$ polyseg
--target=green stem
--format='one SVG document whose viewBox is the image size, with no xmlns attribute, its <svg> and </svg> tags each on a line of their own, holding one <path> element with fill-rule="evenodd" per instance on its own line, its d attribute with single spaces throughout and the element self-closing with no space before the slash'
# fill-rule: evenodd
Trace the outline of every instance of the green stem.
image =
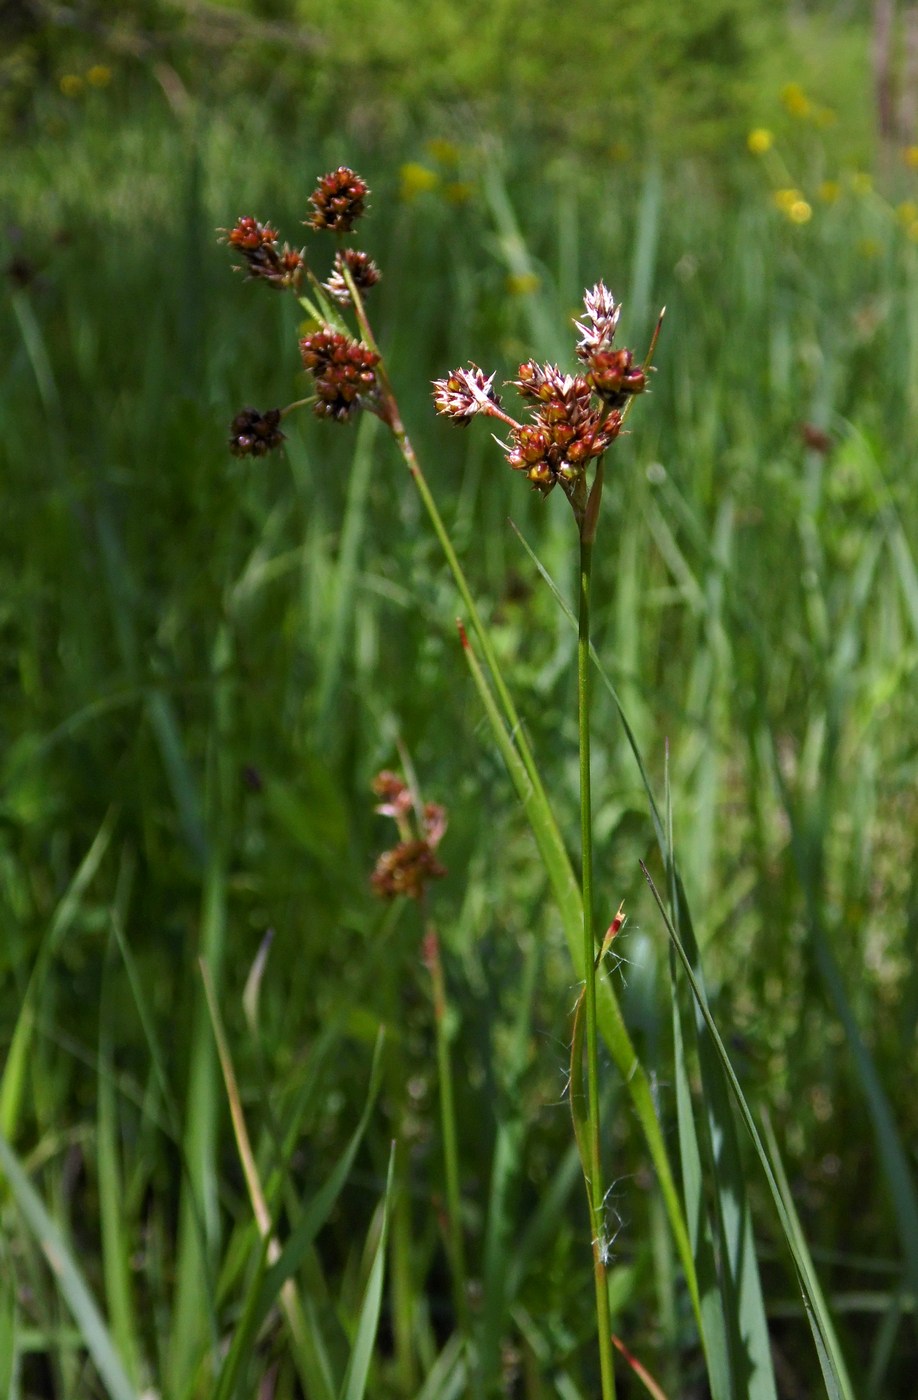
<svg viewBox="0 0 918 1400">
<path fill-rule="evenodd" d="M 610 1314 L 605 1259 L 604 1195 L 601 1162 L 596 979 L 596 947 L 593 925 L 593 857 L 590 759 L 590 703 L 592 670 L 590 654 L 590 604 L 593 543 L 602 479 L 598 472 L 580 534 L 580 568 L 578 634 L 578 706 L 583 916 L 583 945 L 585 986 L 589 1175 L 586 1184 L 589 1203 L 602 1390 L 602 1400 L 615 1400 L 615 1387 Z"/>
<path fill-rule="evenodd" d="M 414 1394 L 418 1385 L 414 1349 L 414 1320 L 415 1292 L 412 1261 L 413 1233 L 411 1201 L 409 1189 L 409 1170 L 408 1149 L 403 1137 L 400 1124 L 400 1130 L 394 1146 L 395 1163 L 398 1171 L 397 1190 L 392 1209 L 390 1231 L 390 1258 L 395 1366 L 399 1391 L 406 1397 Z"/>
<path fill-rule="evenodd" d="M 447 1204 L 446 1230 L 457 1319 L 471 1361 L 471 1325 L 464 1246 L 461 1221 L 461 1200 L 457 1133 L 452 1068 L 446 1017 L 447 1013 L 446 989 L 437 931 L 431 924 L 424 937 L 424 960 L 431 977 L 438 1069 L 440 1108 Z"/>
</svg>

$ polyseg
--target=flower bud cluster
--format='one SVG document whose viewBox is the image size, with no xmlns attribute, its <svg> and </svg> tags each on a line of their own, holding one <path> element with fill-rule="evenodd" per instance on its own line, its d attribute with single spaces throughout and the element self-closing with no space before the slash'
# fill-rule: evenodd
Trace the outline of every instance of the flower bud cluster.
<svg viewBox="0 0 918 1400">
<path fill-rule="evenodd" d="M 313 213 L 308 221 L 311 227 L 317 230 L 345 234 L 351 231 L 355 222 L 365 213 L 366 201 L 369 191 L 367 184 L 350 167 L 342 166 L 320 178 L 317 189 L 308 199 L 313 208 Z"/>
<path fill-rule="evenodd" d="M 245 261 L 250 278 L 264 280 L 277 289 L 298 289 L 305 270 L 305 261 L 301 251 L 292 250 L 286 242 L 280 251 L 277 247 L 277 234 L 275 230 L 250 216 L 239 217 L 235 226 L 227 235 L 227 243 L 241 253 Z"/>
<path fill-rule="evenodd" d="M 330 296 L 342 306 L 347 307 L 351 305 L 351 293 L 344 274 L 346 269 L 359 292 L 364 293 L 379 281 L 381 274 L 377 265 L 367 253 L 354 249 L 346 248 L 337 252 L 332 273 L 323 285 Z"/>
<path fill-rule="evenodd" d="M 328 328 L 323 328 L 302 338 L 300 347 L 304 368 L 314 376 L 317 398 L 313 410 L 319 418 L 331 418 L 339 422 L 347 421 L 364 404 L 375 397 L 377 388 L 376 366 L 379 362 L 379 355 L 361 342 Z"/>
<path fill-rule="evenodd" d="M 260 457 L 277 448 L 284 441 L 285 436 L 280 430 L 281 410 L 275 408 L 263 413 L 251 408 L 246 408 L 236 415 L 231 424 L 229 441 L 230 451 L 237 457 L 251 456 Z"/>
<path fill-rule="evenodd" d="M 621 308 L 601 281 L 584 295 L 584 318 L 576 323 L 580 336 L 575 353 L 584 366 L 583 373 L 565 374 L 555 365 L 528 361 L 519 366 L 519 377 L 512 382 L 521 397 L 532 404 L 528 422 L 521 424 L 502 411 L 499 398 L 492 388 L 493 378 L 473 364 L 433 383 L 436 411 L 458 424 L 468 424 L 477 413 L 499 418 L 511 429 L 509 441 L 501 444 L 511 468 L 522 472 L 537 491 L 547 496 L 559 483 L 579 513 L 584 508 L 588 462 L 600 458 L 622 429 L 623 411 L 631 397 L 646 388 L 646 369 L 635 365 L 632 351 L 615 349 L 613 342 Z"/>
<path fill-rule="evenodd" d="M 493 388 L 494 373 L 487 377 L 473 362 L 468 369 L 457 369 L 445 379 L 434 382 L 434 396 L 436 411 L 446 416 L 459 425 L 467 425 L 477 413 L 490 411 L 500 407 L 501 400 Z"/>
<path fill-rule="evenodd" d="M 581 375 L 565 375 L 554 365 L 539 365 L 531 360 L 520 366 L 519 379 L 513 382 L 523 398 L 533 400 L 538 406 L 531 415 L 529 423 L 511 428 L 510 443 L 503 446 L 510 466 L 524 473 L 534 488 L 545 496 L 560 483 L 569 496 L 583 479 L 589 461 L 602 455 L 621 430 L 621 414 L 617 410 L 607 411 L 593 407 L 593 390 L 587 378 Z"/>
<path fill-rule="evenodd" d="M 318 417 L 347 423 L 362 406 L 382 413 L 380 389 L 376 371 L 380 356 L 366 344 L 341 332 L 338 319 L 320 293 L 324 292 L 344 308 L 352 306 L 352 286 L 358 298 L 381 279 L 379 269 L 366 252 L 339 247 L 327 282 L 321 285 L 305 260 L 305 252 L 279 246 L 276 229 L 250 216 L 242 216 L 231 230 L 222 230 L 227 244 L 241 255 L 250 277 L 299 295 L 304 280 L 318 293 L 315 305 L 302 295 L 299 300 L 321 328 L 299 341 L 304 367 L 314 377 L 316 393 L 313 410 Z M 347 235 L 365 211 L 369 187 L 351 168 L 342 166 L 322 176 L 309 200 L 313 212 L 306 223 L 315 230 Z M 236 416 L 231 426 L 230 448 L 238 456 L 262 456 L 285 440 L 278 428 L 281 410 L 272 410 L 264 416 L 248 408 Z"/>
<path fill-rule="evenodd" d="M 586 378 L 592 389 L 605 405 L 612 408 L 622 409 L 630 398 L 646 389 L 646 373 L 640 366 L 635 366 L 632 350 L 615 349 L 613 343 L 621 308 L 601 280 L 594 288 L 586 292 L 584 298 L 585 317 L 575 323 L 580 333 L 576 354 L 586 367 Z"/>
<path fill-rule="evenodd" d="M 447 817 L 445 808 L 436 803 L 426 803 L 418 814 L 415 810 L 415 802 L 411 790 L 399 776 L 389 771 L 381 771 L 373 781 L 373 790 L 381 800 L 375 811 L 396 821 L 401 839 L 395 847 L 381 854 L 371 877 L 372 890 L 381 898 L 390 900 L 402 895 L 416 899 L 422 898 L 427 880 L 444 878 L 447 872 L 434 854 L 446 830 Z"/>
</svg>

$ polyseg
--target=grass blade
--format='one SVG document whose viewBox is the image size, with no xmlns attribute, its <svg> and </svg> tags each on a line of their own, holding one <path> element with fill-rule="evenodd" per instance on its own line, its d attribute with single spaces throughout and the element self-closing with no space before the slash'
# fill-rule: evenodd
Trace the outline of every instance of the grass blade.
<svg viewBox="0 0 918 1400">
<path fill-rule="evenodd" d="M 77 1324 L 88 1351 L 111 1400 L 139 1400 L 138 1392 L 133 1387 L 116 1349 L 101 1313 L 62 1234 L 52 1219 L 4 1135 L 0 1134 L 0 1167 L 5 1175 L 18 1208 L 41 1248 L 62 1295 Z"/>
<path fill-rule="evenodd" d="M 710 1011 L 688 955 L 649 873 L 642 861 L 642 868 L 673 945 L 683 966 L 699 1011 L 704 1021 L 723 1069 L 725 1077 L 763 1169 L 796 1270 L 807 1316 L 813 1335 L 829 1400 L 854 1400 L 846 1370 L 808 1253 L 800 1248 L 792 1222 L 787 1215 L 775 1172 Z"/>
<path fill-rule="evenodd" d="M 570 862 L 543 790 L 534 788 L 521 758 L 511 741 L 481 667 L 460 622 L 460 634 L 466 660 L 504 762 L 528 818 L 561 914 L 566 939 L 577 976 L 583 978 L 582 904 Z M 597 1012 L 599 1027 L 625 1083 L 648 1146 L 695 1311 L 700 1326 L 700 1303 L 693 1256 L 682 1208 L 647 1075 L 636 1054 L 608 978 L 597 981 Z"/>
<path fill-rule="evenodd" d="M 0 1081 L 0 1130 L 7 1139 L 15 1138 L 24 1091 L 30 1051 L 36 1022 L 36 1010 L 42 987 L 52 960 L 62 941 L 74 923 L 86 892 L 97 872 L 110 842 L 115 822 L 115 811 L 110 809 L 57 907 L 36 959 L 21 1006 Z"/>
<path fill-rule="evenodd" d="M 382 1223 L 360 1312 L 357 1329 L 349 1363 L 340 1394 L 340 1400 L 363 1400 L 378 1329 L 382 1299 L 389 1217 L 394 1173 L 395 1150 L 394 1144 L 390 1157 L 386 1189 L 382 1205 Z"/>
<path fill-rule="evenodd" d="M 762 1113 L 763 1135 L 788 1222 L 792 1230 L 796 1251 L 807 1260 L 812 1289 L 819 1301 L 823 1327 L 832 1343 L 829 1353 L 838 1369 L 844 1393 L 854 1394 L 829 1310 L 822 1291 L 796 1209 L 773 1127 L 768 1114 Z M 819 1356 L 825 1372 L 829 1357 Z"/>
</svg>

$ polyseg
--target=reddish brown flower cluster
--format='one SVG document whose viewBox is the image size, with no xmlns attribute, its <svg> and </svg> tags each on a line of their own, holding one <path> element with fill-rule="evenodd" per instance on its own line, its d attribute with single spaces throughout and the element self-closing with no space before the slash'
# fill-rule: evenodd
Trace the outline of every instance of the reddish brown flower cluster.
<svg viewBox="0 0 918 1400">
<path fill-rule="evenodd" d="M 304 251 L 292 250 L 286 242 L 280 249 L 276 228 L 251 216 L 242 216 L 231 230 L 222 230 L 226 243 L 240 254 L 250 277 L 293 292 L 320 328 L 299 341 L 304 367 L 315 378 L 315 399 L 302 399 L 282 412 L 311 403 L 316 416 L 343 423 L 352 419 L 360 408 L 369 408 L 385 417 L 385 398 L 375 371 L 380 358 L 375 349 L 343 332 L 341 319 L 330 308 L 323 292 L 345 308 L 380 280 L 380 270 L 366 252 L 340 247 L 335 257 L 333 271 L 322 285 L 306 262 Z M 351 168 L 343 166 L 322 176 L 309 200 L 313 210 L 306 224 L 316 230 L 347 234 L 365 211 L 370 188 Z M 262 455 L 284 440 L 279 430 L 280 409 L 263 415 L 247 408 L 233 420 L 230 447 L 237 456 Z M 301 293 L 304 282 L 316 292 L 314 301 Z M 359 306 L 358 317 L 365 326 Z"/>
<path fill-rule="evenodd" d="M 547 496 L 560 482 L 569 496 L 583 478 L 589 461 L 602 455 L 621 429 L 621 414 L 616 409 L 606 413 L 593 407 L 591 386 L 585 376 L 563 375 L 556 366 L 540 365 L 531 360 L 520 366 L 518 380 L 513 381 L 521 396 L 538 404 L 528 424 L 512 427 L 510 443 L 505 447 L 508 463 L 513 469 L 522 471 L 535 489 Z"/>
<path fill-rule="evenodd" d="M 377 862 L 371 878 L 371 886 L 380 898 L 391 900 L 401 895 L 420 900 L 429 880 L 442 878 L 448 873 L 436 858 L 435 851 L 446 829 L 447 821 L 445 809 L 438 804 L 426 803 L 419 814 L 410 789 L 398 775 L 384 770 L 374 779 L 373 790 L 381 800 L 375 811 L 394 819 L 401 839 L 393 849 L 383 852 Z"/>
<path fill-rule="evenodd" d="M 587 504 L 586 472 L 589 461 L 600 458 L 621 430 L 624 409 L 629 399 L 646 387 L 646 369 L 635 365 L 631 350 L 615 350 L 613 342 L 621 308 L 601 281 L 584 295 L 584 319 L 575 323 L 581 335 L 575 353 L 584 366 L 584 373 L 564 374 L 557 366 L 529 361 L 519 366 L 519 378 L 512 382 L 522 398 L 534 404 L 527 423 L 521 424 L 504 412 L 492 387 L 494 375 L 488 376 L 474 364 L 433 383 L 436 410 L 456 423 L 465 425 L 478 413 L 501 419 L 510 429 L 510 441 L 503 445 L 510 467 L 524 473 L 534 488 L 546 496 L 560 483 L 580 518 Z"/>
<path fill-rule="evenodd" d="M 577 357 L 587 366 L 586 379 L 597 396 L 609 407 L 622 409 L 630 397 L 646 389 L 646 374 L 642 367 L 634 365 L 633 352 L 627 349 L 615 349 L 613 343 L 621 308 L 601 280 L 592 290 L 586 292 L 584 297 L 585 317 L 576 323 L 580 333 L 580 340 L 576 348 Z"/>
<path fill-rule="evenodd" d="M 402 895 L 418 900 L 422 896 L 427 880 L 443 878 L 447 872 L 437 860 L 427 841 L 419 839 L 399 843 L 391 850 L 381 854 L 371 877 L 371 883 L 375 893 L 381 898 L 390 900 Z"/>
<path fill-rule="evenodd" d="M 251 408 L 246 408 L 236 415 L 231 424 L 229 444 L 230 450 L 235 456 L 242 457 L 249 456 L 260 457 L 279 447 L 285 438 L 279 427 L 282 415 L 280 409 L 273 409 L 263 413 Z"/>
<path fill-rule="evenodd" d="M 351 304 L 351 294 L 344 274 L 346 269 L 359 293 L 364 293 L 379 281 L 381 274 L 375 262 L 365 252 L 348 248 L 336 252 L 333 270 L 328 279 L 323 285 L 330 295 L 341 305 L 346 307 Z"/>
<path fill-rule="evenodd" d="M 300 339 L 300 349 L 304 366 L 313 376 L 318 397 L 314 407 L 315 416 L 346 422 L 363 403 L 375 396 L 377 385 L 375 368 L 381 357 L 366 345 L 342 333 L 323 328 Z"/>
<path fill-rule="evenodd" d="M 285 243 L 282 251 L 277 248 L 277 234 L 274 229 L 249 216 L 238 218 L 236 225 L 227 235 L 227 243 L 242 254 L 250 277 L 264 280 L 277 289 L 298 288 L 305 269 L 303 253 L 292 249 Z"/>
<path fill-rule="evenodd" d="M 321 178 L 315 191 L 309 199 L 314 211 L 309 220 L 310 226 L 317 230 L 326 230 L 341 234 L 349 233 L 358 219 L 364 214 L 369 190 L 367 185 L 350 167 L 342 166 Z"/>
</svg>

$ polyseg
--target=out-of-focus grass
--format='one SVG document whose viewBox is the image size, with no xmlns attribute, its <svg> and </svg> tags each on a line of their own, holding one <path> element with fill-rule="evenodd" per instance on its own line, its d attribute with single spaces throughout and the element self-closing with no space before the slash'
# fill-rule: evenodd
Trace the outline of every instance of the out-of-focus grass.
<svg viewBox="0 0 918 1400">
<path fill-rule="evenodd" d="M 251 211 L 296 243 L 314 173 L 348 159 L 374 189 L 365 242 L 383 268 L 376 313 L 411 430 L 487 616 L 565 830 L 577 830 L 573 635 L 506 522 L 510 515 L 563 589 L 572 590 L 576 554 L 566 513 L 525 493 L 481 435 L 449 431 L 431 415 L 428 380 L 469 357 L 511 375 L 526 355 L 561 355 L 582 287 L 603 276 L 624 300 L 624 343 L 647 341 L 659 304 L 668 306 L 652 393 L 610 463 L 595 588 L 596 646 L 658 780 L 668 739 L 676 840 L 716 1014 L 751 1102 L 768 1105 L 827 1293 L 851 1300 L 839 1323 L 859 1391 L 906 1396 L 913 1368 L 902 1210 L 864 1103 L 902 1149 L 918 1131 L 906 1068 L 916 1046 L 915 684 L 918 631 L 916 499 L 916 246 L 879 197 L 853 186 L 799 227 L 785 219 L 753 176 L 737 204 L 683 188 L 677 171 L 560 169 L 540 180 L 513 148 L 464 153 L 469 199 L 454 204 L 444 183 L 399 202 L 399 157 L 336 137 L 269 148 L 255 110 L 182 123 L 148 112 L 115 130 L 98 117 L 9 155 L 0 177 L 8 253 L 36 264 L 1 306 L 0 433 L 4 503 L 0 516 L 0 888 L 10 1036 L 24 1006 L 36 1018 L 8 1129 L 117 1328 L 136 1330 L 131 1375 L 193 1385 L 193 1362 L 230 1327 L 253 1240 L 201 999 L 195 957 L 208 947 L 262 1174 L 291 1163 L 275 1204 L 290 1220 L 339 1159 L 361 1114 L 379 1019 L 386 1019 L 408 1066 L 416 1356 L 448 1394 L 457 1363 L 436 1353 L 449 1327 L 450 1290 L 430 1199 L 441 1193 L 432 1032 L 414 914 L 384 922 L 366 886 L 378 840 L 368 781 L 405 740 L 427 795 L 450 805 L 449 878 L 436 899 L 452 1005 L 470 1273 L 485 1280 L 489 1343 L 531 1396 L 592 1384 L 580 1345 L 588 1283 L 561 1071 L 573 989 L 542 873 L 473 698 L 454 634 L 455 592 L 391 446 L 299 417 L 282 458 L 240 465 L 226 454 L 225 425 L 243 402 L 264 408 L 298 397 L 296 318 L 286 301 L 231 274 L 214 230 Z M 664 938 L 637 867 L 654 846 L 645 798 L 612 702 L 597 687 L 594 791 L 603 913 L 627 897 L 623 1004 L 671 1114 Z M 341 1203 L 306 1262 L 310 1336 L 339 1382 L 360 1311 L 398 1105 L 389 1096 L 369 1132 Z M 15 1303 L 23 1388 L 71 1395 L 78 1358 L 44 1269 L 4 1202 L 14 1265 L 32 1292 Z M 652 1361 L 661 1342 L 654 1325 L 652 1196 L 641 1176 L 619 1190 L 619 1333 Z M 114 832 L 49 958 L 50 930 L 109 810 Z M 262 983 L 258 1037 L 243 1029 L 241 991 L 267 927 L 277 932 Z M 774 1322 L 782 1362 L 807 1386 L 803 1318 L 786 1309 Z M 623 1182 L 644 1165 L 624 1112 L 607 1145 Z M 204 1281 L 207 1307 L 174 1315 L 176 1272 Z M 385 1313 L 374 1395 L 398 1394 Z M 691 1345 L 684 1297 L 675 1292 L 667 1341 Z M 310 1052 L 329 1023 L 337 1037 L 318 1074 Z M 300 1151 L 281 1146 L 288 1117 L 307 1126 Z M 132 958 L 106 959 L 114 918 Z M 777 1265 L 765 1269 L 769 1299 L 786 1287 Z M 121 1227 L 98 1200 L 118 1188 Z M 177 1264 L 176 1227 L 181 1192 L 185 1261 Z M 855 1025 L 869 1060 L 850 1053 Z"/>
</svg>

